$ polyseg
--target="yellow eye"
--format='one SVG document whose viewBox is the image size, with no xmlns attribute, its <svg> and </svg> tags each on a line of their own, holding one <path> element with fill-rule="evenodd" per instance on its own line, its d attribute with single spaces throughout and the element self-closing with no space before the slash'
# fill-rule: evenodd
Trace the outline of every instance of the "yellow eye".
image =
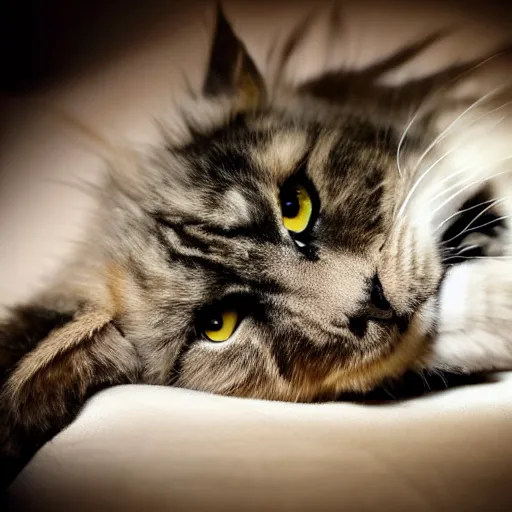
<svg viewBox="0 0 512 512">
<path fill-rule="evenodd" d="M 313 213 L 313 206 L 311 198 L 305 187 L 299 183 L 295 182 L 291 182 L 284 185 L 280 193 L 280 200 L 283 219 L 283 224 L 287 230 L 296 233 L 301 233 L 308 227 Z"/>
<path fill-rule="evenodd" d="M 238 314 L 234 311 L 225 311 L 220 314 L 213 314 L 207 321 L 207 325 L 203 332 L 206 337 L 211 341 L 218 342 L 222 342 L 227 340 L 231 337 L 237 326 Z"/>
</svg>

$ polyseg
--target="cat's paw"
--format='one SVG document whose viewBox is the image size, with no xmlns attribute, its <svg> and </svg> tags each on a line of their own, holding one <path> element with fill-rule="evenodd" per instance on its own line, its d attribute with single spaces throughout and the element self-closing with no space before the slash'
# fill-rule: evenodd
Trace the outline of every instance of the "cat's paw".
<svg viewBox="0 0 512 512">
<path fill-rule="evenodd" d="M 440 291 L 439 306 L 438 333 L 433 343 L 431 352 L 427 358 L 426 366 L 430 368 L 453 371 L 472 372 L 512 369 L 512 260 L 490 258 L 473 261 L 453 267 L 448 271 Z"/>
</svg>

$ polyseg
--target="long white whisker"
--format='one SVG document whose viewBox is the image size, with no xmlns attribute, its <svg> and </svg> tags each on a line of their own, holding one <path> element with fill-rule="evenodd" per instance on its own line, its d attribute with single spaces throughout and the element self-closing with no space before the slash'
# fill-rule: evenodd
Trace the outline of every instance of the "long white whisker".
<svg viewBox="0 0 512 512">
<path fill-rule="evenodd" d="M 434 215 L 442 208 L 453 199 L 466 190 L 472 186 L 477 185 L 481 183 L 495 178 L 501 175 L 506 174 L 512 171 L 512 169 L 500 172 L 492 175 L 470 183 L 453 194 L 436 208 L 431 214 Z"/>
<path fill-rule="evenodd" d="M 472 180 L 471 176 L 464 179 L 460 180 L 452 185 L 446 188 L 445 188 L 432 197 L 428 202 L 429 205 L 437 200 L 441 197 L 447 194 L 453 190 L 463 185 Z M 468 170 L 468 168 L 467 167 L 464 171 Z"/>
<path fill-rule="evenodd" d="M 440 223 L 433 231 L 434 233 L 438 231 L 440 229 L 448 222 L 453 218 L 459 215 L 467 212 L 484 205 L 489 203 L 493 201 L 495 201 L 495 199 L 491 199 L 477 204 L 462 210 L 458 210 L 458 211 L 452 214 Z"/>
<path fill-rule="evenodd" d="M 430 390 L 431 392 L 431 387 L 427 377 L 425 375 L 424 371 L 420 371 L 422 372 L 420 374 L 423 381 L 429 392 Z"/>
<path fill-rule="evenodd" d="M 474 227 L 469 230 L 469 231 L 473 231 L 485 227 L 503 220 L 508 220 L 506 219 L 512 218 L 512 215 L 504 215 L 491 220 L 483 224 Z"/>
<path fill-rule="evenodd" d="M 461 248 L 458 252 L 454 253 L 449 252 L 445 258 L 443 258 L 443 263 L 444 263 L 450 260 L 457 258 L 457 257 L 467 259 L 465 258 L 467 257 L 463 256 L 463 253 L 473 249 L 479 248 L 480 246 L 476 244 L 468 246 L 466 246 Z M 452 247 L 451 249 L 456 249 Z"/>
<path fill-rule="evenodd" d="M 464 229 L 456 235 L 443 243 L 448 243 L 454 240 L 468 231 L 472 231 L 488 225 L 488 223 L 483 225 L 478 226 L 472 229 L 470 229 L 475 222 L 479 218 L 483 215 L 490 209 L 497 204 L 501 203 L 506 199 L 501 199 L 495 201 L 489 205 L 470 221 Z M 498 219 L 493 220 L 497 221 Z"/>
<path fill-rule="evenodd" d="M 464 232 L 472 232 L 493 224 L 503 220 L 506 220 L 512 217 L 512 215 L 505 215 L 507 216 L 503 216 L 495 218 L 483 224 L 478 225 L 471 228 Z"/>
<path fill-rule="evenodd" d="M 486 117 L 501 110 L 512 103 L 512 100 L 504 103 L 490 110 L 485 112 L 471 121 L 470 121 L 466 127 L 470 127 Z M 496 126 L 500 124 L 507 116 L 503 116 L 505 117 L 500 118 L 496 124 Z M 445 136 L 438 140 L 438 142 L 444 140 Z M 486 128 L 487 131 L 490 128 Z M 491 129 L 495 127 L 494 125 Z"/>
<path fill-rule="evenodd" d="M 447 389 L 449 386 L 447 378 L 445 377 L 442 371 L 438 371 L 440 372 L 436 372 L 438 376 L 439 376 L 445 387 Z"/>
<path fill-rule="evenodd" d="M 430 199 L 428 203 L 431 203 L 452 189 L 464 184 L 471 178 L 467 178 L 459 181 L 453 185 L 449 187 L 444 189 Z M 451 174 L 435 185 L 440 186 L 447 181 L 457 175 L 470 169 L 475 169 L 477 166 L 471 165 L 463 168 Z M 508 160 L 512 159 L 512 155 L 508 155 L 508 156 L 492 162 L 484 167 L 480 167 L 479 170 L 489 167 L 494 167 Z"/>
<path fill-rule="evenodd" d="M 420 177 L 419 177 L 411 188 L 401 206 L 397 214 L 397 218 L 400 218 L 408 204 L 412 196 L 425 177 L 430 173 L 433 168 L 441 161 L 454 151 L 457 148 L 452 148 L 440 157 L 424 171 Z"/>
<path fill-rule="evenodd" d="M 402 215 L 410 200 L 419 185 L 423 180 L 442 160 L 448 156 L 462 145 L 463 141 L 459 143 L 445 153 L 440 157 L 432 164 L 428 167 L 418 179 L 413 186 L 407 195 L 398 212 L 397 217 L 398 218 Z M 486 131 L 492 130 L 498 126 L 506 117 L 502 117 L 490 128 L 486 127 Z M 503 161 L 511 158 L 510 154 L 509 156 L 508 156 L 493 163 L 494 165 Z M 449 178 L 463 171 L 461 169 L 456 173 L 452 174 Z M 466 170 L 472 168 L 472 166 L 469 166 L 463 169 Z M 415 165 L 415 170 L 417 167 Z"/>
<path fill-rule="evenodd" d="M 402 170 L 400 162 L 400 152 L 406 137 L 413 125 L 428 101 L 436 95 L 434 94 L 420 104 L 420 105 L 411 119 L 407 124 L 401 136 L 397 147 L 396 158 L 399 176 L 402 176 Z M 462 72 L 450 80 L 443 86 L 434 92 L 438 93 L 449 88 L 451 85 L 472 72 L 483 66 L 487 63 L 507 53 L 506 51 L 501 51 L 484 59 L 470 68 Z"/>
<path fill-rule="evenodd" d="M 440 196 L 452 189 L 467 181 L 467 179 L 459 182 L 453 185 L 447 189 L 445 189 L 435 196 L 429 201 L 432 202 Z M 475 168 L 475 166 L 468 166 L 446 178 L 444 181 L 454 176 L 459 173 L 470 169 Z M 506 117 L 502 117 L 490 128 L 486 128 L 486 131 L 492 130 L 498 126 Z M 454 151 L 460 147 L 465 141 L 462 141 L 456 145 L 447 153 L 446 152 L 444 156 Z M 429 173 L 442 159 L 438 159 L 432 166 L 427 169 Z M 494 165 L 502 160 L 493 163 Z M 510 158 L 511 157 L 506 157 L 505 160 Z"/>
<path fill-rule="evenodd" d="M 454 256 L 458 256 L 470 250 L 475 249 L 480 247 L 480 246 L 476 244 L 472 244 L 474 245 L 465 246 L 461 248 L 458 252 L 454 254 Z"/>
<path fill-rule="evenodd" d="M 451 259 L 460 258 L 470 260 L 476 259 L 481 260 L 481 259 L 500 260 L 507 260 L 512 259 L 512 256 L 466 256 L 460 255 L 462 256 L 455 256 L 449 257 L 444 260 L 444 262 L 448 261 Z"/>
<path fill-rule="evenodd" d="M 425 104 L 422 103 L 406 126 L 401 136 L 397 147 L 396 158 L 397 165 L 399 176 L 402 177 L 402 171 L 400 161 L 400 152 L 404 143 L 405 139 L 414 123 L 419 116 Z"/>
<path fill-rule="evenodd" d="M 476 166 L 472 164 L 464 167 L 452 173 L 435 184 L 438 186 L 440 186 L 454 177 L 466 171 L 475 167 Z"/>
<path fill-rule="evenodd" d="M 464 116 L 474 109 L 479 105 L 495 95 L 506 87 L 503 85 L 497 87 L 474 102 L 469 106 L 450 123 L 431 143 L 422 154 L 417 161 L 413 169 L 413 173 L 419 166 L 424 159 L 432 149 L 432 148 L 436 146 Z M 488 115 L 488 113 L 484 115 Z"/>
<path fill-rule="evenodd" d="M 490 56 L 478 63 L 473 66 L 456 77 L 457 80 L 470 73 L 481 67 L 492 60 L 493 60 L 510 52 L 507 50 L 503 50 L 501 51 L 496 53 Z"/>
</svg>

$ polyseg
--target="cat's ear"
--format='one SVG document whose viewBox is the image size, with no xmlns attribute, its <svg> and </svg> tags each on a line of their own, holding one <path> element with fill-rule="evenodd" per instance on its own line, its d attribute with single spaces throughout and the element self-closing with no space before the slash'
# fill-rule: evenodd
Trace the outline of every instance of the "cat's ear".
<svg viewBox="0 0 512 512">
<path fill-rule="evenodd" d="M 215 31 L 206 78 L 203 87 L 203 94 L 208 97 L 226 95 L 231 96 L 245 106 L 254 106 L 262 103 L 267 95 L 264 81 L 252 59 L 247 52 L 244 44 L 235 34 L 219 5 L 217 10 Z"/>
<path fill-rule="evenodd" d="M 110 313 L 96 310 L 84 310 L 73 313 L 59 313 L 49 309 L 28 307 L 17 309 L 0 327 L 0 461 L 0 487 L 11 481 L 38 448 L 71 422 L 90 395 L 102 388 L 119 384 L 137 382 L 140 362 L 135 349 L 116 327 Z"/>
</svg>

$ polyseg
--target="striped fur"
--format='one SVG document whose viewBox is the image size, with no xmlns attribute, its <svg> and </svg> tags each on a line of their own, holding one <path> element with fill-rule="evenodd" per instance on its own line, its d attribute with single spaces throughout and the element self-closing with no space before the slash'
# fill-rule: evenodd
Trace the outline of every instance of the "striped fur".
<svg viewBox="0 0 512 512">
<path fill-rule="evenodd" d="M 183 117 L 182 134 L 164 129 L 161 144 L 149 153 L 132 156 L 128 165 L 115 165 L 104 191 L 97 225 L 89 236 L 89 249 L 81 252 L 56 286 L 27 306 L 17 307 L 0 327 L 0 442 L 1 477 L 5 484 L 40 445 L 71 421 L 89 394 L 103 387 L 128 382 L 173 385 L 223 394 L 281 400 L 306 401 L 369 390 L 428 359 L 438 316 L 438 293 L 444 273 L 438 239 L 421 200 L 398 220 L 396 215 L 416 176 L 400 176 L 396 168 L 397 147 L 409 112 L 447 77 L 460 73 L 460 68 L 390 90 L 376 83 L 381 74 L 411 58 L 431 41 L 424 41 L 356 75 L 344 72 L 323 77 L 290 91 L 278 79 L 275 87 L 268 87 L 220 12 L 210 67 L 203 95 Z M 283 226 L 278 197 L 281 185 L 294 174 L 310 181 L 319 200 L 318 220 L 300 250 Z M 232 338 L 220 345 L 202 338 L 197 322 L 204 308 L 229 297 L 245 315 Z M 421 141 L 435 135 L 430 109 L 409 132 L 404 147 L 408 163 L 419 157 Z M 367 311 L 376 289 L 393 313 L 387 321 L 376 320 Z M 290 53 L 294 40 L 285 45 L 285 53 Z"/>
</svg>

